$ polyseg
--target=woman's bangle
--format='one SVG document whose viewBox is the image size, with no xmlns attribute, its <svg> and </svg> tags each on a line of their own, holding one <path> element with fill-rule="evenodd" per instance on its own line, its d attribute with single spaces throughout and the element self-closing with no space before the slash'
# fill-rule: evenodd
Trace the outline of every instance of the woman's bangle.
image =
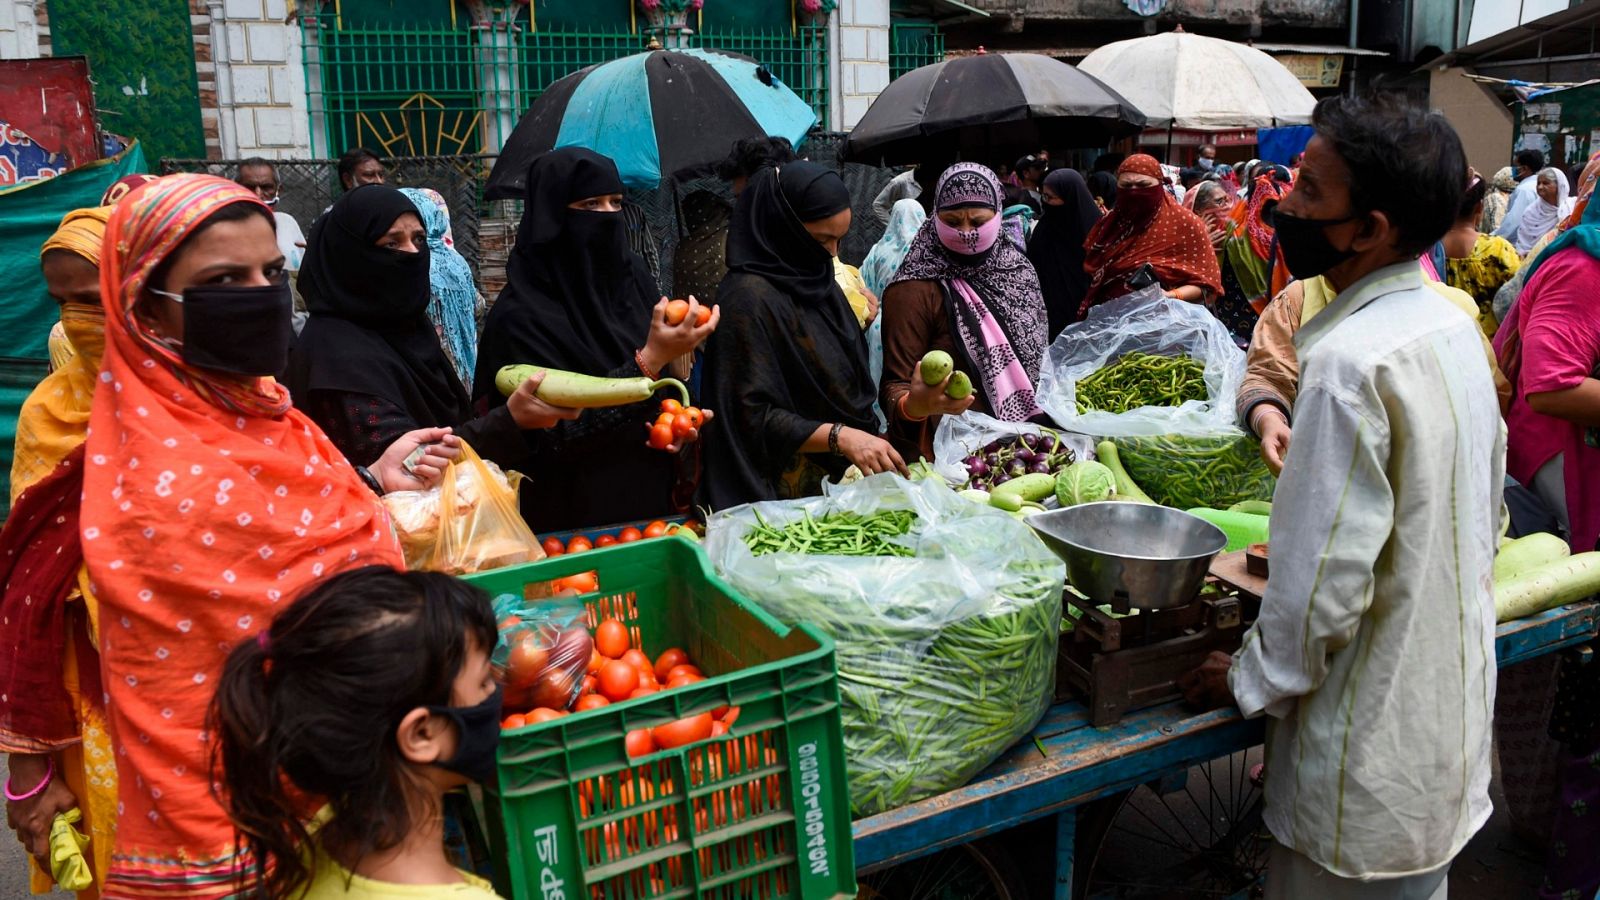
<svg viewBox="0 0 1600 900">
<path fill-rule="evenodd" d="M 19 794 L 13 792 L 10 777 L 7 778 L 3 788 L 5 799 L 12 802 L 18 802 L 30 799 L 41 793 L 52 781 L 54 773 L 54 763 L 53 756 L 47 756 L 48 765 L 47 772 L 37 785 L 27 792 Z"/>
<path fill-rule="evenodd" d="M 841 431 L 844 427 L 842 423 L 834 423 L 829 431 L 828 442 L 830 453 L 835 456 L 843 456 L 839 443 L 839 436 Z"/>
<path fill-rule="evenodd" d="M 650 369 L 645 362 L 641 349 L 635 351 L 634 357 L 636 364 L 644 375 L 653 381 L 659 378 L 658 374 Z"/>
<path fill-rule="evenodd" d="M 356 471 L 358 475 L 367 487 L 380 497 L 384 495 L 386 492 L 382 484 L 374 474 L 364 466 L 356 466 Z"/>
<path fill-rule="evenodd" d="M 909 391 L 905 394 L 902 394 L 897 403 L 897 410 L 900 417 L 910 422 L 922 422 L 928 419 L 926 415 L 919 417 L 910 415 L 906 408 L 906 402 L 909 396 Z"/>
</svg>

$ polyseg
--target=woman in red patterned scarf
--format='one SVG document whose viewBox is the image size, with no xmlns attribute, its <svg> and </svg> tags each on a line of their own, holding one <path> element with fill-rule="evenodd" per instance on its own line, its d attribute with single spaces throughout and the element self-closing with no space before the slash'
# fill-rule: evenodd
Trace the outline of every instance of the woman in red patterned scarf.
<svg viewBox="0 0 1600 900">
<path fill-rule="evenodd" d="M 1148 154 L 1136 154 L 1125 159 L 1117 171 L 1117 203 L 1095 226 L 1087 237 L 1085 267 L 1091 278 L 1090 288 L 1079 310 L 1080 320 L 1095 305 L 1130 292 L 1129 281 L 1147 264 L 1168 297 L 1193 302 L 1209 302 L 1222 292 L 1220 269 L 1205 226 L 1200 219 L 1173 200 L 1163 186 L 1160 164 Z"/>
</svg>

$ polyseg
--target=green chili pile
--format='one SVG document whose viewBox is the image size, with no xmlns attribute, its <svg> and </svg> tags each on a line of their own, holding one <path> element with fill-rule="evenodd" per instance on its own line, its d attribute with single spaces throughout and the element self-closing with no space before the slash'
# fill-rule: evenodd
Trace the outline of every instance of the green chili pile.
<svg viewBox="0 0 1600 900">
<path fill-rule="evenodd" d="M 1077 382 L 1074 389 L 1079 416 L 1095 410 L 1118 414 L 1146 406 L 1177 406 L 1189 400 L 1205 400 L 1208 396 L 1203 363 L 1186 355 L 1164 356 L 1132 351 L 1123 355 L 1113 363 L 1095 371 Z"/>
<path fill-rule="evenodd" d="M 1119 459 L 1131 478 L 1157 503 L 1181 509 L 1200 507 L 1223 509 L 1243 501 L 1271 499 L 1276 482 L 1260 456 L 1260 445 L 1254 438 L 1242 432 L 1200 436 L 1167 435 L 1115 438 Z"/>
<path fill-rule="evenodd" d="M 744 542 L 755 556 L 781 552 L 791 552 L 821 555 L 909 557 L 913 549 L 890 540 L 908 534 L 916 520 L 915 514 L 908 510 L 891 510 L 867 515 L 840 512 L 813 519 L 809 511 L 800 519 L 781 528 L 768 525 L 756 511 L 757 526 L 744 535 Z"/>
</svg>

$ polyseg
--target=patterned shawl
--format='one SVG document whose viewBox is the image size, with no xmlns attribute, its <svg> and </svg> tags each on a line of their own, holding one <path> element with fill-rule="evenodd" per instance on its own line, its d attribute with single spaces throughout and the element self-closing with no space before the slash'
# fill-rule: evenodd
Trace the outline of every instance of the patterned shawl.
<svg viewBox="0 0 1600 900">
<path fill-rule="evenodd" d="M 988 252 L 977 257 L 960 257 L 947 251 L 936 234 L 934 217 L 922 224 L 891 284 L 913 280 L 937 281 L 943 290 L 958 351 L 965 352 L 968 371 L 975 372 L 993 415 L 1005 421 L 1023 421 L 1039 412 L 1031 387 L 1037 384 L 1040 363 L 1047 340 L 1047 313 L 1037 274 L 1021 249 L 1010 240 L 1000 236 Z M 943 173 L 935 190 L 935 210 L 969 202 L 981 202 L 999 215 L 1004 201 L 1003 185 L 990 169 L 974 163 L 958 163 Z M 1016 389 L 1017 379 L 1006 374 L 1013 364 L 1020 365 L 1028 389 Z"/>
<path fill-rule="evenodd" d="M 1166 195 L 1153 215 L 1139 215 L 1127 204 L 1119 203 L 1093 227 L 1087 239 L 1085 265 L 1092 281 L 1079 312 L 1080 319 L 1091 306 L 1127 293 L 1127 283 L 1142 266 L 1149 264 L 1163 287 L 1198 285 L 1214 296 L 1222 294 L 1220 266 L 1206 229 L 1200 219 Z M 1131 171 L 1165 181 L 1158 163 L 1146 153 L 1129 156 L 1119 167 L 1118 175 Z"/>
<path fill-rule="evenodd" d="M 430 256 L 430 278 L 431 298 L 426 313 L 440 335 L 441 344 L 464 386 L 470 389 L 476 368 L 477 346 L 477 310 L 480 296 L 469 264 L 454 247 L 448 207 L 443 197 L 432 189 L 401 188 L 400 190 L 417 208 L 426 232 Z"/>
<path fill-rule="evenodd" d="M 282 603 L 322 576 L 363 564 L 404 565 L 384 509 L 325 435 L 290 404 L 287 391 L 271 379 L 230 376 L 192 367 L 134 313 L 153 270 L 220 209 L 233 204 L 259 204 L 253 193 L 229 181 L 205 175 L 178 175 L 144 186 L 119 203 L 108 227 L 100 276 L 108 340 L 86 441 L 80 530 L 84 558 L 102 608 L 101 659 L 112 729 L 118 737 L 118 826 L 107 896 L 229 897 L 243 864 L 232 824 L 211 793 L 205 711 L 224 658 L 233 645 L 262 629 Z"/>
</svg>

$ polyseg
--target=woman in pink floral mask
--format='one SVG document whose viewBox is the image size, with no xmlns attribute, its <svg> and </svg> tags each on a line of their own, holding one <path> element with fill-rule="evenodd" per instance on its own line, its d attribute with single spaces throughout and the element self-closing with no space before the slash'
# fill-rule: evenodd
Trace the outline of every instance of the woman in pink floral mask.
<svg viewBox="0 0 1600 900">
<path fill-rule="evenodd" d="M 1033 396 L 1041 358 L 1048 339 L 1047 312 L 1036 271 L 1022 251 L 1011 241 L 1001 240 L 1003 187 L 991 169 L 970 162 L 951 166 L 940 179 L 934 193 L 934 214 L 922 227 L 882 300 L 884 362 L 880 401 L 889 422 L 889 439 L 903 455 L 932 458 L 932 439 L 940 417 L 977 409 L 1006 421 L 1024 421 L 1043 415 Z M 920 361 L 932 349 L 951 354 L 956 372 L 971 382 L 971 393 L 955 399 L 946 392 L 949 380 L 929 386 L 921 376 Z"/>
</svg>

